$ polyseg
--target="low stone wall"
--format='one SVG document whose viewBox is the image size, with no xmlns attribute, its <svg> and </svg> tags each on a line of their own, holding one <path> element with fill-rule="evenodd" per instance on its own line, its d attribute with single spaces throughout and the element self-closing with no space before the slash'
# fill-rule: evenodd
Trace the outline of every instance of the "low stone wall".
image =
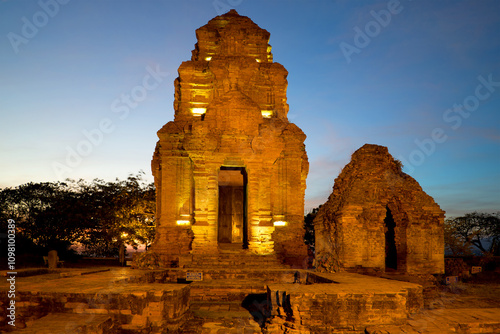
<svg viewBox="0 0 500 334">
<path fill-rule="evenodd" d="M 399 294 L 394 295 L 386 294 L 367 295 L 344 293 L 335 294 L 309 293 L 290 293 L 279 291 L 271 291 L 271 297 L 275 297 L 272 303 L 275 315 L 281 321 L 291 319 L 293 323 L 304 326 L 314 333 L 330 333 L 331 329 L 363 330 L 366 326 L 376 324 L 402 324 L 407 320 L 406 300 L 407 296 Z"/>
<path fill-rule="evenodd" d="M 296 333 L 292 329 L 300 333 L 330 333 L 334 330 L 355 331 L 363 331 L 368 325 L 402 324 L 406 322 L 409 314 L 417 312 L 423 305 L 422 287 L 415 284 L 390 281 L 374 278 L 364 278 L 354 274 L 344 274 L 340 280 L 330 279 L 322 275 L 311 274 L 308 279 L 322 281 L 326 284 L 272 284 L 268 286 L 268 297 L 271 303 L 271 323 L 267 327 L 269 333 L 280 333 L 287 330 L 291 333 Z M 392 283 L 394 287 L 381 289 L 377 292 L 368 285 L 364 285 L 364 280 L 378 281 L 388 286 Z M 328 280 L 334 283 L 328 284 Z M 359 278 L 358 282 L 354 281 Z"/>
<path fill-rule="evenodd" d="M 148 328 L 161 332 L 161 328 L 177 329 L 184 323 L 186 314 L 189 308 L 190 290 L 188 286 L 175 285 L 167 287 L 163 290 L 149 291 L 142 290 L 117 292 L 103 291 L 96 292 L 69 293 L 16 291 L 16 324 L 30 326 L 36 320 L 49 314 L 57 313 L 76 314 L 87 314 L 90 322 L 95 315 L 109 315 L 117 327 Z M 2 293 L 0 300 L 0 309 L 4 309 L 9 302 L 6 293 Z"/>
</svg>

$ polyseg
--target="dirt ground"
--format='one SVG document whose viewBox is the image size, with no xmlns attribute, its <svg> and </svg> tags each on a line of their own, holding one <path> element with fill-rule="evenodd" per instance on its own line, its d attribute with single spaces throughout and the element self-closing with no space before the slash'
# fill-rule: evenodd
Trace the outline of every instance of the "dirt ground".
<svg viewBox="0 0 500 334">
<path fill-rule="evenodd" d="M 430 308 L 500 308 L 500 273 L 496 272 L 486 271 L 475 275 L 470 278 L 456 284 L 438 286 L 436 295 L 434 299 L 434 303 L 431 302 Z"/>
</svg>

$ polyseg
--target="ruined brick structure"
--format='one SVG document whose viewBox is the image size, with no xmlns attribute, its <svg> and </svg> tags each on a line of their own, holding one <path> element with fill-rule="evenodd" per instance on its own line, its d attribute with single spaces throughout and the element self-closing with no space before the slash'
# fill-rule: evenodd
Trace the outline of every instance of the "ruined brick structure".
<svg viewBox="0 0 500 334">
<path fill-rule="evenodd" d="M 401 163 L 393 158 L 386 147 L 366 144 L 355 152 L 350 163 L 346 165 L 335 181 L 333 191 L 328 200 L 320 209 L 314 221 L 316 237 L 316 262 L 319 270 L 332 271 L 360 267 L 377 268 L 383 270 L 396 270 L 401 272 L 438 274 L 444 272 L 444 213 L 431 197 L 424 192 L 416 180 L 401 171 Z"/>
<path fill-rule="evenodd" d="M 181 255 L 188 254 L 217 254 L 224 244 L 236 245 L 250 254 L 277 254 L 280 260 L 300 261 L 306 254 L 303 238 L 304 195 L 308 170 L 308 162 L 304 144 L 305 134 L 287 119 L 288 107 L 286 94 L 287 84 L 287 71 L 281 64 L 273 62 L 269 40 L 270 34 L 249 19 L 233 10 L 211 20 L 204 26 L 196 30 L 197 42 L 190 61 L 183 62 L 178 69 L 179 76 L 175 81 L 174 121 L 170 121 L 158 131 L 159 138 L 153 158 L 152 167 L 157 193 L 157 218 L 156 237 L 150 251 L 158 256 L 161 267 L 175 264 Z"/>
</svg>

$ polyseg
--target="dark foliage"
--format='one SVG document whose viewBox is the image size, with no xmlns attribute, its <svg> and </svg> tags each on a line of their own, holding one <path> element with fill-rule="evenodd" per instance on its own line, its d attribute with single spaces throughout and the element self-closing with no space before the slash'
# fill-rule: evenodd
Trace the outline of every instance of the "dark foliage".
<svg viewBox="0 0 500 334">
<path fill-rule="evenodd" d="M 314 226 L 313 222 L 315 217 L 321 206 L 321 204 L 319 207 L 315 208 L 304 217 L 304 228 L 305 230 L 304 241 L 310 251 L 314 254 L 315 246 L 315 233 Z"/>
<path fill-rule="evenodd" d="M 445 225 L 445 240 L 447 248 L 455 255 L 466 255 L 470 251 L 471 245 L 475 247 L 483 254 L 496 255 L 500 255 L 500 212 L 493 214 L 473 212 L 463 216 L 446 220 Z"/>
<path fill-rule="evenodd" d="M 7 231 L 7 219 L 13 219 L 16 223 L 16 241 L 30 244 L 19 248 L 18 253 L 24 251 L 35 252 L 56 249 L 62 256 L 72 243 L 82 246 L 86 255 L 101 256 L 117 255 L 119 244 L 125 243 L 136 247 L 140 244 L 150 245 L 154 234 L 155 194 L 154 184 L 143 181 L 143 172 L 136 175 L 131 175 L 125 180 L 117 180 L 111 183 L 96 179 L 91 182 L 68 180 L 64 182 L 29 183 L 13 188 L 5 188 L 0 191 L 0 229 Z"/>
</svg>

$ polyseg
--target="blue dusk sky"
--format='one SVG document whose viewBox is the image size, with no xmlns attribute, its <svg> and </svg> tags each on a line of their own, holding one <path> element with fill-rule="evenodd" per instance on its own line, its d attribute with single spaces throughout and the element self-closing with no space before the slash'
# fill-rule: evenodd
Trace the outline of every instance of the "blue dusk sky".
<svg viewBox="0 0 500 334">
<path fill-rule="evenodd" d="M 340 171 L 350 160 L 351 154 L 365 143 L 384 145 L 394 157 L 403 161 L 404 168 L 447 213 L 448 217 L 473 211 L 494 212 L 500 209 L 500 1 L 398 1 L 204 0 L 150 1 L 44 0 L 34 1 L 4 0 L 0 2 L 0 187 L 16 186 L 26 182 L 61 181 L 67 178 L 91 180 L 97 178 L 112 180 L 143 170 L 151 181 L 150 162 L 157 138 L 156 131 L 173 118 L 174 81 L 180 62 L 189 60 L 196 41 L 195 30 L 204 25 L 212 18 L 233 8 L 270 32 L 273 58 L 288 70 L 288 118 L 305 132 L 310 166 L 306 194 L 306 211 L 325 202 Z"/>
</svg>

